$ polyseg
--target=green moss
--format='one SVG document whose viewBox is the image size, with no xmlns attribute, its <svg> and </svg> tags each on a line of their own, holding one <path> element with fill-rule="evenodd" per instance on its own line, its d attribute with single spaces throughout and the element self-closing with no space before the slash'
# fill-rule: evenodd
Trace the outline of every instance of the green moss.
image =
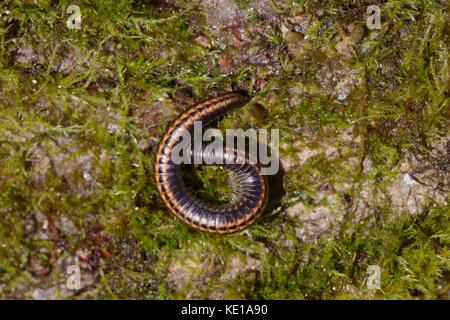
<svg viewBox="0 0 450 320">
<path fill-rule="evenodd" d="M 318 298 L 448 298 L 449 285 L 449 207 L 442 205 L 424 209 L 423 214 L 412 218 L 393 211 L 388 202 L 372 198 L 371 215 L 354 222 L 352 210 L 361 182 L 373 183 L 383 195 L 395 166 L 417 153 L 432 154 L 432 145 L 448 135 L 450 73 L 448 48 L 449 12 L 440 1 L 389 1 L 382 5 L 382 31 L 364 29 L 364 37 L 344 55 L 337 54 L 336 47 L 347 35 L 349 23 L 363 24 L 366 1 L 357 7 L 353 1 L 299 1 L 276 8 L 265 16 L 255 12 L 248 1 L 236 1 L 244 17 L 240 29 L 212 28 L 206 21 L 207 8 L 182 0 L 177 7 L 158 7 L 142 1 L 105 1 L 78 1 L 82 16 L 81 30 L 68 30 L 66 25 L 68 1 L 39 1 L 3 1 L 0 10 L 0 298 L 31 298 L 36 288 L 48 288 L 66 282 L 61 260 L 77 259 L 85 263 L 81 272 L 95 275 L 96 281 L 76 295 L 89 298 L 145 298 L 158 299 L 196 297 L 301 299 Z M 218 121 L 219 129 L 260 127 L 281 129 L 282 159 L 293 158 L 293 167 L 282 178 L 283 198 L 269 202 L 269 209 L 258 223 L 242 233 L 227 237 L 213 236 L 193 231 L 169 214 L 159 199 L 152 177 L 155 142 L 171 118 L 192 102 L 237 87 L 247 88 L 253 98 L 250 104 Z M 317 206 L 329 208 L 335 205 L 328 198 L 338 199 L 334 210 L 343 215 L 342 225 L 311 242 L 303 242 L 298 238 L 299 217 L 287 214 L 286 208 L 300 201 L 312 210 Z M 219 168 L 194 171 L 190 177 L 199 187 L 199 196 L 222 203 L 230 199 L 226 174 Z M 367 289 L 367 266 L 378 265 L 381 269 L 381 290 Z M 351 74 L 356 75 L 346 99 L 338 99 L 335 91 Z M 299 165 L 297 143 L 320 152 Z M 337 143 L 337 136 L 348 130 L 362 142 Z M 252 63 L 256 55 L 268 57 L 269 63 Z M 337 148 L 334 156 L 326 156 L 324 145 Z M 370 159 L 373 166 L 363 173 L 363 160 Z"/>
</svg>

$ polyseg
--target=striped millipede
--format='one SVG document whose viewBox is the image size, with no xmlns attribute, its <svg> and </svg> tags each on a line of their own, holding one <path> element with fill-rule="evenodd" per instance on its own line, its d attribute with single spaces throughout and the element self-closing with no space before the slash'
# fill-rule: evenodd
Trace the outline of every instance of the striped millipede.
<svg viewBox="0 0 450 320">
<path fill-rule="evenodd" d="M 230 234 L 243 230 L 255 222 L 262 212 L 266 204 L 268 189 L 266 178 L 261 173 L 259 166 L 250 162 L 247 153 L 236 149 L 224 147 L 222 155 L 223 159 L 233 159 L 232 164 L 222 164 L 224 168 L 228 169 L 230 174 L 230 185 L 232 192 L 231 201 L 223 205 L 215 205 L 207 202 L 195 196 L 183 181 L 181 167 L 173 162 L 171 157 L 173 148 L 180 141 L 176 129 L 183 129 L 193 132 L 194 128 L 194 121 L 201 121 L 205 125 L 232 110 L 242 106 L 247 102 L 247 98 L 243 95 L 231 92 L 205 101 L 192 107 L 175 119 L 165 132 L 159 144 L 155 160 L 155 178 L 158 191 L 161 198 L 166 207 L 177 217 L 193 228 L 197 230 L 215 234 Z M 203 152 L 202 155 L 203 159 L 214 156 Z"/>
</svg>

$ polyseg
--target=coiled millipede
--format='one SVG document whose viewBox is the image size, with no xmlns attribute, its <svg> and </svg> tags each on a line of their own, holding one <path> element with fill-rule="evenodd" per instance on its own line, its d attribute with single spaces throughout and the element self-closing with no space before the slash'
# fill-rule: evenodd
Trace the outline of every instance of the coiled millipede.
<svg viewBox="0 0 450 320">
<path fill-rule="evenodd" d="M 230 234 L 243 230 L 252 224 L 261 214 L 267 201 L 268 189 L 266 178 L 262 174 L 259 166 L 250 162 L 249 157 L 245 152 L 232 148 L 224 147 L 220 156 L 224 159 L 222 167 L 229 169 L 230 179 L 230 187 L 232 191 L 231 201 L 223 205 L 212 204 L 194 195 L 182 179 L 181 167 L 172 161 L 172 152 L 174 147 L 179 141 L 179 129 L 187 130 L 192 133 L 194 129 L 194 121 L 201 121 L 205 125 L 232 110 L 242 106 L 247 102 L 247 98 L 243 95 L 236 93 L 227 93 L 218 97 L 207 100 L 190 108 L 173 121 L 161 139 L 157 151 L 154 170 L 156 183 L 159 194 L 166 207 L 176 216 L 194 229 L 215 234 Z M 217 155 L 205 153 L 203 148 L 201 156 L 204 160 L 209 157 L 217 157 Z M 197 151 L 191 150 L 192 155 Z"/>
</svg>

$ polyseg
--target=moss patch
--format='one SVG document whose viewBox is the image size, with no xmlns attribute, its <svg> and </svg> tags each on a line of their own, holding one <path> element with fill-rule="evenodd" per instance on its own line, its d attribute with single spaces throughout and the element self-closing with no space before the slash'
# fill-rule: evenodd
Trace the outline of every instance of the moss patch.
<svg viewBox="0 0 450 320">
<path fill-rule="evenodd" d="M 442 1 L 380 1 L 382 29 L 370 31 L 365 25 L 365 10 L 373 2 L 335 1 L 295 1 L 288 4 L 269 1 L 178 1 L 176 6 L 165 2 L 122 1 L 77 1 L 81 14 L 80 29 L 67 29 L 69 1 L 2 1 L 0 8 L 0 298 L 250 298 L 302 299 L 333 298 L 449 298 L 449 118 L 450 114 L 449 7 Z M 250 104 L 218 121 L 219 129 L 235 127 L 279 129 L 281 134 L 282 200 L 270 200 L 269 209 L 258 223 L 240 234 L 222 237 L 194 232 L 170 215 L 159 200 L 151 174 L 156 143 L 170 120 L 194 102 L 234 88 L 247 90 L 253 98 Z M 226 201 L 228 181 L 212 169 L 195 176 L 203 183 L 202 196 Z M 76 291 L 67 287 L 67 268 L 72 265 L 80 266 L 82 287 Z M 367 288 L 367 267 L 378 264 L 381 271 L 381 290 Z"/>
</svg>

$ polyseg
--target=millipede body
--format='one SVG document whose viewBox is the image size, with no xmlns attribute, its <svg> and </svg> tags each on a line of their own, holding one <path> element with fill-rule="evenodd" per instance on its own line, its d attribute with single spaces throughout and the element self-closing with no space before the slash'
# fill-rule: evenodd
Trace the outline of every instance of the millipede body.
<svg viewBox="0 0 450 320">
<path fill-rule="evenodd" d="M 174 147 L 179 141 L 180 137 L 178 133 L 181 129 L 186 130 L 192 133 L 194 129 L 194 122 L 201 121 L 204 126 L 228 112 L 245 104 L 247 100 L 246 96 L 236 93 L 227 93 L 218 97 L 207 100 L 190 108 L 173 121 L 163 136 L 159 144 L 155 160 L 155 178 L 158 191 L 163 202 L 172 213 L 193 228 L 205 232 L 217 234 L 228 234 L 240 231 L 251 225 L 261 214 L 266 202 L 268 190 L 266 179 L 261 173 L 259 166 L 250 162 L 247 154 L 243 151 L 225 147 L 220 155 L 204 153 L 204 149 L 200 151 L 203 160 L 209 157 L 223 157 L 223 167 L 229 169 L 232 195 L 229 203 L 222 205 L 212 204 L 196 196 L 184 182 L 182 178 L 181 166 L 174 163 L 171 156 Z M 192 154 L 198 151 L 191 150 Z"/>
</svg>

